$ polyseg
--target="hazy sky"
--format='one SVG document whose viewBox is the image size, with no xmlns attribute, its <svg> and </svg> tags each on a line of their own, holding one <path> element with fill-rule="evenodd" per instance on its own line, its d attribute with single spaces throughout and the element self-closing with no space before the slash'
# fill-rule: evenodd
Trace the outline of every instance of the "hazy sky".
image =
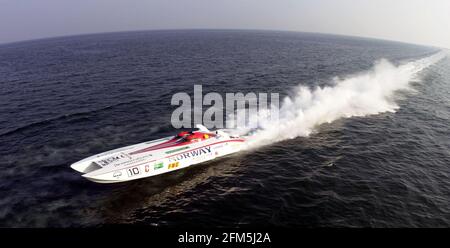
<svg viewBox="0 0 450 248">
<path fill-rule="evenodd" d="M 22 40 L 65 35 L 117 31 L 163 29 L 202 28 L 259 29 L 284 30 L 329 33 L 381 38 L 450 48 L 450 0 L 0 0 L 0 43 Z"/>
</svg>

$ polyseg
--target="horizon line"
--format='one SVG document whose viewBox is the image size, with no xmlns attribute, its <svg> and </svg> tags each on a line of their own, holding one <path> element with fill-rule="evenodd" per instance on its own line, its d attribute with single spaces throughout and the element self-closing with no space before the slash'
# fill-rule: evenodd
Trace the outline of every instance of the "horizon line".
<svg viewBox="0 0 450 248">
<path fill-rule="evenodd" d="M 410 45 L 423 46 L 432 48 L 443 49 L 450 49 L 450 48 L 440 47 L 434 45 L 414 43 L 405 41 L 382 38 L 376 37 L 364 36 L 352 35 L 337 33 L 311 32 L 313 31 L 287 30 L 270 29 L 236 28 L 168 28 L 166 29 L 143 29 L 129 30 L 107 31 L 79 33 L 64 35 L 49 36 L 22 40 L 10 41 L 4 43 L 0 43 L 0 46 L 11 45 L 19 43 L 23 43 L 44 40 L 58 39 L 63 38 L 94 35 L 109 34 L 119 33 L 146 32 L 169 31 L 245 31 L 278 32 L 283 32 L 302 33 L 311 34 L 326 35 L 339 36 L 343 37 L 365 39 L 383 41 L 389 42 L 400 43 Z"/>
</svg>

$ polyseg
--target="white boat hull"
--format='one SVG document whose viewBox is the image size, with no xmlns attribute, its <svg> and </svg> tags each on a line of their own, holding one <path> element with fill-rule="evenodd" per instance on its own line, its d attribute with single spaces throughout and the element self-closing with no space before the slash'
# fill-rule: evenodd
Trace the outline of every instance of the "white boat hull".
<svg viewBox="0 0 450 248">
<path fill-rule="evenodd" d="M 83 173 L 83 177 L 94 182 L 101 183 L 115 183 L 129 181 L 158 175 L 186 168 L 190 166 L 208 161 L 234 153 L 242 150 L 245 143 L 245 139 L 238 137 L 234 137 L 224 132 L 219 131 L 215 133 L 195 132 L 194 135 L 208 135 L 207 139 L 196 142 L 179 142 L 170 137 L 163 139 L 152 141 L 117 149 L 89 157 L 71 165 L 73 169 Z"/>
</svg>

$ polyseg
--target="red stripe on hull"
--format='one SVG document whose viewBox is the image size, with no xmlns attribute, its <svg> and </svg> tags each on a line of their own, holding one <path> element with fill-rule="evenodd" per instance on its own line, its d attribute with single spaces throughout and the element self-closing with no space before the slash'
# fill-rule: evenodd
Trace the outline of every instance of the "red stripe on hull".
<svg viewBox="0 0 450 248">
<path fill-rule="evenodd" d="M 246 141 L 241 139 L 239 140 L 230 140 L 222 141 L 218 142 L 203 146 L 199 147 L 189 150 L 178 153 L 173 155 L 168 156 L 164 157 L 167 158 L 175 156 L 186 153 L 187 152 L 188 152 L 202 148 L 209 146 L 210 146 L 223 143 L 232 142 L 244 142 Z"/>
<path fill-rule="evenodd" d="M 152 146 L 130 153 L 129 154 L 129 155 L 133 155 L 150 151 L 161 149 L 174 147 L 187 145 L 192 143 L 194 142 L 188 141 L 180 141 L 180 138 L 174 138 L 170 140 L 157 145 Z M 200 136 L 202 136 L 206 134 L 214 138 L 215 134 L 208 133 L 195 133 L 190 135 L 198 136 L 200 134 Z"/>
<path fill-rule="evenodd" d="M 185 142 L 180 142 L 179 144 L 175 143 L 179 140 L 177 139 L 171 139 L 171 140 L 164 142 L 160 144 L 148 147 L 134 152 L 130 153 L 130 155 L 133 155 L 150 151 L 152 151 L 160 149 L 173 147 L 178 146 L 183 144 Z"/>
</svg>

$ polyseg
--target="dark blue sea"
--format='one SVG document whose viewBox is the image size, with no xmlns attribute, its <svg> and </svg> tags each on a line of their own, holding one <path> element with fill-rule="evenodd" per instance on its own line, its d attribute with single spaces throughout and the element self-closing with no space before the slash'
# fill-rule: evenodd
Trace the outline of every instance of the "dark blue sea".
<svg viewBox="0 0 450 248">
<path fill-rule="evenodd" d="M 298 135 L 228 157 L 156 177 L 116 184 L 98 184 L 85 180 L 69 165 L 91 155 L 123 146 L 168 136 L 179 132 L 170 123 L 172 111 L 177 107 L 170 104 L 171 96 L 178 92 L 193 92 L 193 84 L 202 84 L 204 92 L 279 92 L 280 96 L 293 98 L 299 85 L 313 89 L 317 87 L 334 87 L 336 79 L 344 80 L 356 77 L 367 86 L 386 87 L 402 80 L 395 69 L 385 75 L 382 68 L 374 69 L 381 59 L 388 60 L 391 66 L 413 65 L 443 52 L 436 48 L 371 39 L 294 32 L 216 30 L 182 30 L 111 33 L 42 39 L 0 45 L 0 227 L 83 227 L 113 224 L 134 224 L 154 226 L 243 227 L 249 226 L 302 227 L 450 227 L 450 60 L 448 55 L 429 63 L 408 82 L 408 89 L 400 89 L 387 97 L 393 106 L 373 112 L 366 95 L 356 95 L 351 99 L 362 98 L 361 114 L 344 115 L 329 121 L 316 121 L 308 135 L 301 135 L 304 126 L 290 124 L 290 130 Z M 338 106 L 341 97 L 322 95 L 322 101 Z"/>
</svg>

